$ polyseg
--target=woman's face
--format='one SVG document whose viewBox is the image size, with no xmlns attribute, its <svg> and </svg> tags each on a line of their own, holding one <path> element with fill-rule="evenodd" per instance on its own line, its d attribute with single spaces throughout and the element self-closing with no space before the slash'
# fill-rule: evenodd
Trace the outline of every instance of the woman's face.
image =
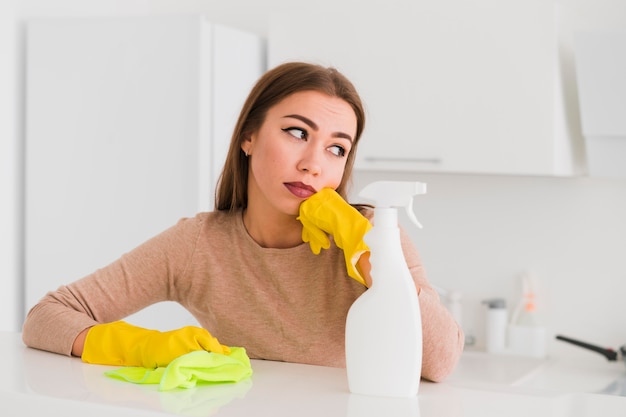
<svg viewBox="0 0 626 417">
<path fill-rule="evenodd" d="M 335 189 L 340 185 L 348 155 L 351 150 L 357 126 L 356 116 L 350 105 L 341 99 L 315 91 L 304 91 L 290 95 L 269 109 L 261 127 L 242 143 L 242 149 L 249 154 L 250 164 L 248 183 L 248 208 L 256 210 L 273 210 L 283 214 L 297 215 L 301 202 L 323 188 L 328 187 Z"/>
</svg>

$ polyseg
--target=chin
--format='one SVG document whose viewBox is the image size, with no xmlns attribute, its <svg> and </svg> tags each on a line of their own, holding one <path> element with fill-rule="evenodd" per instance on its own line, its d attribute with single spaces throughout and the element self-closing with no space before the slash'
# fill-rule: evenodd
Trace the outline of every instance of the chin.
<svg viewBox="0 0 626 417">
<path fill-rule="evenodd" d="M 298 216 L 301 202 L 298 203 L 292 206 L 285 209 L 284 213 L 291 216 Z"/>
</svg>

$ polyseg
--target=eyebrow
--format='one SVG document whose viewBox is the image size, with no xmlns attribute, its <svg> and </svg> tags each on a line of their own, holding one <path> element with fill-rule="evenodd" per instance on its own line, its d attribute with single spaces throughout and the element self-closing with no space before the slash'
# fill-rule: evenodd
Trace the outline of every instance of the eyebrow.
<svg viewBox="0 0 626 417">
<path fill-rule="evenodd" d="M 286 118 L 294 118 L 299 120 L 306 124 L 314 130 L 316 131 L 319 130 L 319 126 L 314 122 L 308 118 L 304 116 L 296 114 L 290 114 L 283 117 Z M 352 136 L 346 133 L 342 132 L 335 132 L 331 135 L 334 137 L 347 139 L 351 142 L 353 141 Z"/>
</svg>

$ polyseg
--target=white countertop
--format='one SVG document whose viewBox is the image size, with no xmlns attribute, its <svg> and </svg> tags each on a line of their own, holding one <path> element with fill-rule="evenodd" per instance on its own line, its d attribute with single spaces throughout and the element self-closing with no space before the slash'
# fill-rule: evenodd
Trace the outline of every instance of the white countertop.
<svg viewBox="0 0 626 417">
<path fill-rule="evenodd" d="M 443 383 L 422 382 L 418 396 L 412 399 L 394 399 L 349 394 L 345 369 L 256 360 L 252 361 L 253 373 L 252 379 L 238 383 L 159 392 L 156 385 L 137 385 L 105 377 L 102 372 L 113 367 L 83 364 L 80 360 L 24 347 L 19 333 L 0 332 L 0 351 L 4 360 L 4 377 L 0 379 L 0 402 L 10 410 L 18 410 L 24 415 L 38 414 L 97 417 L 114 415 L 118 417 L 167 415 L 232 417 L 258 415 L 285 416 L 363 417 L 372 416 L 400 417 L 461 416 L 535 417 L 626 416 L 626 366 L 623 362 L 609 363 L 593 356 L 580 360 L 538 359 L 490 355 L 480 352 L 465 352 L 455 372 Z"/>
</svg>

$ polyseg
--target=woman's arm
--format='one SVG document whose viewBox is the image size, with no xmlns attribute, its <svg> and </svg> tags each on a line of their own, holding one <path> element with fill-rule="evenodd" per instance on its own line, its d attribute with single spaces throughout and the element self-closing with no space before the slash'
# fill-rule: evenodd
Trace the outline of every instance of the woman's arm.
<svg viewBox="0 0 626 417">
<path fill-rule="evenodd" d="M 406 261 L 418 289 L 422 325 L 423 345 L 422 377 L 435 382 L 443 381 L 454 369 L 464 349 L 464 335 L 461 328 L 447 308 L 441 302 L 438 294 L 427 278 L 417 250 L 410 238 L 402 228 L 401 230 L 401 239 Z"/>
<path fill-rule="evenodd" d="M 28 312 L 22 331 L 23 342 L 28 346 L 65 355 L 81 356 L 87 329 L 99 323 L 107 323 L 122 319 L 127 316 L 159 301 L 175 300 L 178 296 L 175 284 L 176 277 L 182 274 L 189 262 L 196 244 L 200 228 L 200 221 L 196 219 L 186 219 L 179 222 L 174 226 L 137 247 L 109 265 L 79 280 L 48 293 Z"/>
</svg>

